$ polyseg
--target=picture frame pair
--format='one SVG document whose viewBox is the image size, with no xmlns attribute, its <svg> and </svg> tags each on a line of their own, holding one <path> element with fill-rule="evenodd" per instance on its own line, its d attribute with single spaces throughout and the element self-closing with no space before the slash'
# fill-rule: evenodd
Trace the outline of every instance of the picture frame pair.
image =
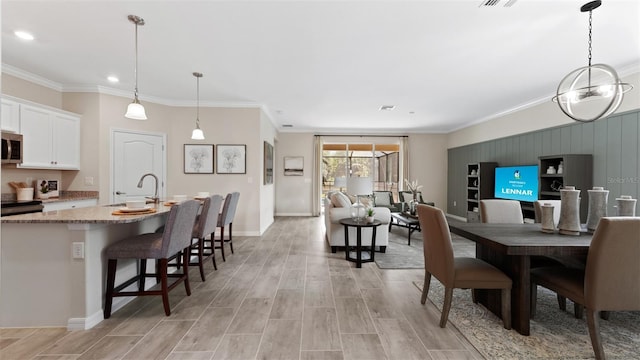
<svg viewBox="0 0 640 360">
<path fill-rule="evenodd" d="M 214 146 L 214 144 L 184 144 L 184 174 L 214 174 L 214 165 L 216 165 L 215 172 L 219 174 L 246 174 L 246 145 L 242 144 L 221 144 Z M 215 162 L 214 159 L 214 149 L 215 151 Z"/>
</svg>

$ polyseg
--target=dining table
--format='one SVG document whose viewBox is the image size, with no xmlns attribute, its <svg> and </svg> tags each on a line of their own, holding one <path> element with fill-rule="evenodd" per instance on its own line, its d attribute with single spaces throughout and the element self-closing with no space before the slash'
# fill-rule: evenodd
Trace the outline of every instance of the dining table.
<svg viewBox="0 0 640 360">
<path fill-rule="evenodd" d="M 512 328 L 527 337 L 530 333 L 531 307 L 531 293 L 530 270 L 532 266 L 532 258 L 539 259 L 537 257 L 578 259 L 586 257 L 593 236 L 584 226 L 579 235 L 562 235 L 557 232 L 553 233 L 545 233 L 541 231 L 541 223 L 511 224 L 473 223 L 458 221 L 449 221 L 449 227 L 451 232 L 468 239 L 476 243 L 476 257 L 485 261 L 495 266 L 507 274 L 513 281 L 511 301 Z M 501 312 L 501 299 L 499 291 L 491 290 L 475 290 L 474 295 L 478 301 L 499 317 Z"/>
</svg>

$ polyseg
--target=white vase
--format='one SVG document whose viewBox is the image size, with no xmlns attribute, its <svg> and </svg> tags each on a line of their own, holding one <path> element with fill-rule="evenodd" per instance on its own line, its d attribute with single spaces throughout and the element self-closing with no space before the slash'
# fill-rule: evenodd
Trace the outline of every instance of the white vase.
<svg viewBox="0 0 640 360">
<path fill-rule="evenodd" d="M 637 200 L 632 198 L 628 195 L 622 195 L 618 198 L 616 198 L 616 202 L 617 214 L 619 216 L 628 216 L 635 217 L 635 212 L 636 204 Z"/>
<path fill-rule="evenodd" d="M 579 212 L 580 208 L 580 190 L 576 190 L 574 186 L 566 186 L 560 190 L 561 198 L 561 203 L 560 216 L 558 228 L 560 234 L 569 235 L 580 235 L 580 216 Z"/>
<path fill-rule="evenodd" d="M 607 216 L 607 209 L 608 197 L 609 191 L 604 189 L 603 187 L 593 187 L 593 190 L 587 190 L 589 198 L 588 208 L 587 225 L 587 229 L 594 232 L 596 228 L 601 217 Z"/>
<path fill-rule="evenodd" d="M 372 223 L 374 221 L 374 217 L 372 216 L 367 216 L 366 219 L 367 223 Z"/>
<path fill-rule="evenodd" d="M 541 207 L 541 231 L 547 233 L 555 233 L 554 212 L 554 206 L 549 203 L 544 203 Z"/>
</svg>

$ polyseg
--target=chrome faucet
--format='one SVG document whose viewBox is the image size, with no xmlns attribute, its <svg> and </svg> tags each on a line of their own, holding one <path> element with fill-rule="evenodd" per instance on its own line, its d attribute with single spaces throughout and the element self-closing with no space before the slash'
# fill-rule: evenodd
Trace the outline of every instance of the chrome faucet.
<svg viewBox="0 0 640 360">
<path fill-rule="evenodd" d="M 142 175 L 137 185 L 138 188 L 142 188 L 144 178 L 148 176 L 152 176 L 155 180 L 155 192 L 153 197 L 145 197 L 154 201 L 153 202 L 153 203 L 157 203 L 159 202 L 158 191 L 158 184 L 159 182 L 157 176 L 152 173 L 149 173 Z"/>
</svg>

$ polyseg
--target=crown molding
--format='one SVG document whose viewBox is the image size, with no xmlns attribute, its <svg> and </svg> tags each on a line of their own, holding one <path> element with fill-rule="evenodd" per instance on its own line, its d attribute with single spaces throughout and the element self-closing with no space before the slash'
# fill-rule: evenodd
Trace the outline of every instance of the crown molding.
<svg viewBox="0 0 640 360">
<path fill-rule="evenodd" d="M 34 74 L 4 63 L 2 63 L 2 72 L 29 82 L 46 87 L 59 92 L 66 93 L 70 92 L 83 93 L 94 93 L 103 94 L 127 98 L 133 98 L 133 92 L 97 85 L 69 84 L 61 84 L 47 79 L 38 75 Z M 157 104 L 176 107 L 196 107 L 198 103 L 194 100 L 178 100 L 158 97 L 139 94 L 139 100 Z M 214 101 L 200 101 L 200 107 L 207 107 L 238 108 L 260 108 L 264 105 L 252 102 Z"/>
</svg>

